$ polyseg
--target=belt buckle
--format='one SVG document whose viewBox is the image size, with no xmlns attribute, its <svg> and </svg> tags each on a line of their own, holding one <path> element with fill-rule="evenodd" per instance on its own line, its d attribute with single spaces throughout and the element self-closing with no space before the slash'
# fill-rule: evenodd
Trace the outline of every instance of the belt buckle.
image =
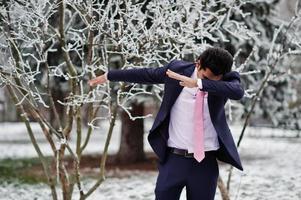
<svg viewBox="0 0 301 200">
<path fill-rule="evenodd" d="M 187 152 L 189 151 L 185 151 L 184 156 L 184 157 L 188 158 L 192 158 L 193 156 L 193 154 L 189 153 Z"/>
</svg>

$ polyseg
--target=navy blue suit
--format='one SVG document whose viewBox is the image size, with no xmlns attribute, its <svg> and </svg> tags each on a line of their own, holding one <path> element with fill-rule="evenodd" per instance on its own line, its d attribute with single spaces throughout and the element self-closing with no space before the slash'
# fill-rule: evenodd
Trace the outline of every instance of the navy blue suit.
<svg viewBox="0 0 301 200">
<path fill-rule="evenodd" d="M 158 113 L 148 136 L 148 140 L 152 148 L 159 158 L 161 165 L 164 164 L 169 154 L 168 152 L 167 141 L 169 137 L 168 129 L 171 109 L 183 88 L 179 83 L 179 81 L 168 77 L 166 74 L 167 68 L 177 73 L 190 77 L 195 69 L 195 65 L 194 63 L 177 60 L 173 60 L 165 66 L 156 68 L 147 68 L 123 70 L 112 70 L 108 72 L 108 80 L 113 81 L 119 81 L 146 84 L 164 84 L 164 96 Z M 220 146 L 216 156 L 221 161 L 228 163 L 241 170 L 243 170 L 236 146 L 226 120 L 224 106 L 227 100 L 230 99 L 238 100 L 242 98 L 244 94 L 244 91 L 241 85 L 239 73 L 233 71 L 224 75 L 222 80 L 216 81 L 206 79 L 202 80 L 203 87 L 202 90 L 208 92 L 208 104 L 211 120 L 218 135 Z"/>
</svg>

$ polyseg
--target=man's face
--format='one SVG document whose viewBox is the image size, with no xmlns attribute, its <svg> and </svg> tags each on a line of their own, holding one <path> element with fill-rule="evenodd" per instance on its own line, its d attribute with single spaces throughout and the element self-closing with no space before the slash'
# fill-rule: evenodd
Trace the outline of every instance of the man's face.
<svg viewBox="0 0 301 200">
<path fill-rule="evenodd" d="M 213 80 L 217 81 L 222 79 L 223 75 L 222 74 L 220 75 L 214 75 L 212 71 L 208 68 L 205 69 L 201 68 L 201 66 L 200 61 L 198 61 L 194 64 L 196 64 L 197 70 L 198 71 L 197 74 L 198 78 L 205 79 Z"/>
</svg>

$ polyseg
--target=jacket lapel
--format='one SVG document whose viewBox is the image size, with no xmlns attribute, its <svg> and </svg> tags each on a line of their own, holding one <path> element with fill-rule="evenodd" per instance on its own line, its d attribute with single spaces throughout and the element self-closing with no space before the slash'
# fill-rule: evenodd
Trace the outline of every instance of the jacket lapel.
<svg viewBox="0 0 301 200">
<path fill-rule="evenodd" d="M 166 82 L 165 83 L 164 95 L 160 109 L 158 113 L 155 121 L 151 129 L 151 132 L 159 126 L 164 120 L 170 112 L 170 111 L 180 94 L 184 87 L 180 85 L 178 80 L 167 78 Z M 177 73 L 190 77 L 195 69 L 195 65 L 188 65 L 190 66 L 185 66 L 184 70 L 180 71 L 177 71 Z"/>
<path fill-rule="evenodd" d="M 175 102 L 181 92 L 183 88 L 184 87 L 179 84 L 180 81 L 174 79 L 170 79 L 169 77 L 169 88 L 166 88 L 168 93 L 166 94 L 167 108 L 166 110 L 168 113 Z M 177 72 L 180 74 L 189 77 L 193 74 L 195 67 L 195 65 L 192 65 L 187 67 L 181 72 Z"/>
<path fill-rule="evenodd" d="M 182 90 L 183 88 L 180 84 L 179 86 L 179 81 L 174 79 L 168 78 L 166 79 L 168 79 L 165 84 L 165 92 L 161 106 L 159 112 L 153 125 L 150 132 L 154 132 L 152 131 L 157 128 L 164 120 L 168 114 L 169 114 L 171 109 Z M 176 72 L 182 75 L 189 77 L 191 76 L 195 68 L 195 65 L 191 65 L 189 66 L 185 66 L 184 70 L 181 72 Z"/>
</svg>

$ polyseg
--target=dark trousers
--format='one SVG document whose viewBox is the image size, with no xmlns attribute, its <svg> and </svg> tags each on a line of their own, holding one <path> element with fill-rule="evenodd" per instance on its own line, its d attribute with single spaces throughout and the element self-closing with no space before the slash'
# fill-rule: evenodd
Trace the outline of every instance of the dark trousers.
<svg viewBox="0 0 301 200">
<path fill-rule="evenodd" d="M 164 164 L 159 164 L 159 174 L 158 176 L 155 190 L 156 200 L 178 200 L 183 188 L 186 187 L 187 200 L 213 200 L 215 195 L 217 185 L 217 181 L 219 173 L 218 165 L 215 154 L 211 152 L 209 153 L 206 152 L 204 159 L 199 163 L 193 158 L 187 158 L 183 156 L 169 153 L 167 160 Z"/>
</svg>

